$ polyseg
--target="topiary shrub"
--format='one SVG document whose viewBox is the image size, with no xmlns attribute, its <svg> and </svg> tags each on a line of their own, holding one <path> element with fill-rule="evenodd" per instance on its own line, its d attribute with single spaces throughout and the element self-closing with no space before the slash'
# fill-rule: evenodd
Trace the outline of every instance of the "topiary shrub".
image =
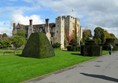
<svg viewBox="0 0 118 83">
<path fill-rule="evenodd" d="M 96 45 L 85 45 L 81 46 L 81 54 L 85 56 L 98 56 L 102 55 L 102 46 Z"/>
<path fill-rule="evenodd" d="M 32 33 L 28 40 L 26 45 L 24 49 L 23 48 L 22 56 L 27 57 L 42 58 L 50 57 L 55 55 L 54 52 L 54 51 L 49 41 L 44 33 L 40 32 L 41 33 Z"/>
<path fill-rule="evenodd" d="M 87 56 L 98 56 L 102 55 L 102 46 L 100 45 L 96 45 L 95 41 L 93 40 L 90 40 L 86 41 L 85 45 L 82 45 L 81 48 L 81 54 Z"/>
</svg>

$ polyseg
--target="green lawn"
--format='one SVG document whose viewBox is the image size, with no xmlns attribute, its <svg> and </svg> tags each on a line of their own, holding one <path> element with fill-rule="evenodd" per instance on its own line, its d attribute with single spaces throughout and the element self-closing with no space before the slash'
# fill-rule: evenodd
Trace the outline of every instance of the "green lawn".
<svg viewBox="0 0 118 83">
<path fill-rule="evenodd" d="M 78 55 L 76 55 L 80 53 L 78 52 L 70 52 L 58 50 L 55 50 L 56 56 L 48 58 L 43 59 L 29 58 L 22 57 L 15 55 L 11 53 L 10 53 L 3 55 L 3 52 L 6 50 L 0 50 L 0 83 L 16 83 L 26 80 L 39 76 L 52 72 L 53 72 L 60 69 L 76 64 L 77 64 L 84 61 L 94 58 L 96 57 L 87 57 Z M 21 53 L 21 51 L 18 51 L 18 53 Z M 108 52 L 104 52 L 105 54 Z"/>
</svg>

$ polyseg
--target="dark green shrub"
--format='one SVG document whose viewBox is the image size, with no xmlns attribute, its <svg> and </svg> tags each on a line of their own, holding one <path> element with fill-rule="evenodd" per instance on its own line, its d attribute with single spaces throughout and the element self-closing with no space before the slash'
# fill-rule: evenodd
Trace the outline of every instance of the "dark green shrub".
<svg viewBox="0 0 118 83">
<path fill-rule="evenodd" d="M 68 45 L 67 47 L 67 51 L 80 51 L 80 47 L 72 46 L 73 45 Z"/>
<path fill-rule="evenodd" d="M 95 41 L 93 40 L 87 40 L 85 43 L 85 45 L 96 45 Z"/>
<path fill-rule="evenodd" d="M 60 48 L 61 44 L 57 42 L 58 43 L 55 43 L 51 46 L 54 48 Z"/>
<path fill-rule="evenodd" d="M 72 39 L 68 46 L 67 45 L 67 50 L 70 51 L 77 51 L 78 44 L 76 40 L 77 39 Z"/>
<path fill-rule="evenodd" d="M 32 33 L 28 40 L 26 45 L 22 53 L 22 56 L 29 57 L 42 58 L 51 57 L 49 56 L 54 56 L 54 54 L 55 56 L 54 51 L 49 41 L 44 33 L 40 32 L 41 33 Z"/>
<path fill-rule="evenodd" d="M 72 46 L 70 45 L 67 46 L 67 51 L 73 51 L 72 48 Z"/>
<path fill-rule="evenodd" d="M 109 49 L 109 45 L 102 45 L 102 50 L 108 50 Z"/>
<path fill-rule="evenodd" d="M 118 46 L 113 46 L 113 51 L 118 51 Z"/>
<path fill-rule="evenodd" d="M 85 43 L 85 45 L 81 46 L 81 54 L 87 56 L 100 56 L 102 53 L 102 45 L 96 45 L 95 41 L 93 40 L 87 40 Z"/>
<path fill-rule="evenodd" d="M 72 39 L 71 42 L 72 47 L 73 46 L 77 46 L 77 40 L 76 39 Z"/>
<path fill-rule="evenodd" d="M 81 51 L 81 47 L 79 46 L 77 46 L 77 51 Z"/>
<path fill-rule="evenodd" d="M 118 43 L 114 44 L 117 46 L 118 46 Z"/>
<path fill-rule="evenodd" d="M 116 40 L 112 38 L 108 38 L 108 40 L 107 38 L 105 44 L 108 45 L 110 44 L 115 45 L 114 41 Z"/>
<path fill-rule="evenodd" d="M 81 54 L 87 56 L 100 56 L 102 53 L 102 47 L 98 45 L 85 45 L 81 46 Z"/>
</svg>

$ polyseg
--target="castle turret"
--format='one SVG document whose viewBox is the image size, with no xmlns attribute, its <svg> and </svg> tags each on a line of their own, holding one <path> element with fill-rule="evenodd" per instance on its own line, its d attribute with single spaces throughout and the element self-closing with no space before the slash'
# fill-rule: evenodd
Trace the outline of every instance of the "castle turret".
<svg viewBox="0 0 118 83">
<path fill-rule="evenodd" d="M 80 23 L 78 19 L 72 16 L 68 15 L 69 16 L 60 16 L 56 18 L 56 22 L 55 35 L 55 44 L 57 42 L 61 44 L 61 49 L 63 49 L 70 44 L 73 38 L 76 38 L 78 43 L 80 43 L 81 32 Z"/>
<path fill-rule="evenodd" d="M 61 50 L 62 49 L 66 48 L 64 46 L 64 38 L 65 32 L 64 34 L 65 30 L 64 31 L 65 27 L 65 16 L 60 16 L 56 18 L 56 22 L 55 35 L 55 43 L 57 43 L 57 42 L 61 44 L 60 48 L 61 46 Z"/>
</svg>

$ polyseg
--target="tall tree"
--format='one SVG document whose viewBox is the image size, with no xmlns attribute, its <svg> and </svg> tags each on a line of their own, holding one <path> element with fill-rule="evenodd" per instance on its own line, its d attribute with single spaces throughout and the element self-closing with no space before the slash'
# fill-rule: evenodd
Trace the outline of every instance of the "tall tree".
<svg viewBox="0 0 118 83">
<path fill-rule="evenodd" d="M 100 27 L 96 27 L 94 30 L 94 40 L 95 40 L 97 44 L 101 44 L 101 43 L 103 44 L 107 41 L 105 40 L 110 38 L 111 39 L 116 39 L 115 35 L 113 33 L 109 33 L 109 32 Z"/>
<path fill-rule="evenodd" d="M 103 29 L 100 27 L 96 27 L 94 30 L 94 38 L 97 44 L 100 44 L 105 42 L 104 39 L 104 29 Z M 100 41 L 101 41 L 101 42 L 100 43 Z"/>
<path fill-rule="evenodd" d="M 111 38 L 116 39 L 115 35 L 113 33 L 109 33 Z"/>
<path fill-rule="evenodd" d="M 82 40 L 84 44 L 86 40 L 90 37 L 92 37 L 92 34 L 90 29 L 86 29 L 88 30 L 84 30 L 83 33 L 83 37 Z"/>
<path fill-rule="evenodd" d="M 106 39 L 110 38 L 110 37 L 109 33 L 105 30 L 104 31 L 104 44 L 106 41 Z"/>
<path fill-rule="evenodd" d="M 16 35 L 26 38 L 26 31 L 24 30 L 18 30 L 18 31 Z"/>
<path fill-rule="evenodd" d="M 18 36 L 16 36 L 11 39 L 12 41 L 13 46 L 17 49 L 18 48 L 22 46 L 26 43 L 26 39 L 24 37 Z"/>
<path fill-rule="evenodd" d="M 11 47 L 11 42 L 10 38 L 5 38 L 1 40 L 0 41 L 0 48 L 4 48 Z"/>
<path fill-rule="evenodd" d="M 5 33 L 3 33 L 2 36 L 4 38 L 9 36 Z"/>
</svg>

